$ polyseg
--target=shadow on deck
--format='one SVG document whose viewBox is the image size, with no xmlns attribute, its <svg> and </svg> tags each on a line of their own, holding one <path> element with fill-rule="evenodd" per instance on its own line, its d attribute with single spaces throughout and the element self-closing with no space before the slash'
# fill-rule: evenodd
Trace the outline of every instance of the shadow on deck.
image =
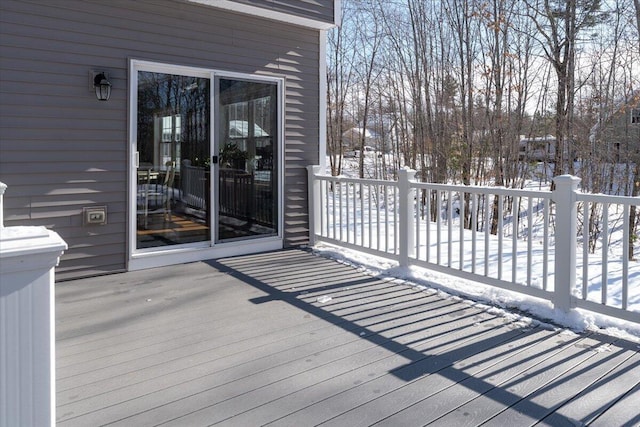
<svg viewBox="0 0 640 427">
<path fill-rule="evenodd" d="M 640 398 L 640 357 L 637 344 L 597 334 L 577 334 L 528 324 L 475 307 L 456 299 L 444 299 L 433 292 L 417 290 L 401 282 L 367 276 L 348 266 L 296 249 L 73 281 L 57 285 L 57 415 L 59 425 L 205 425 L 222 424 L 244 426 L 265 424 L 303 426 L 320 424 L 342 426 L 371 425 L 535 425 L 633 425 L 640 422 L 636 406 Z"/>
</svg>

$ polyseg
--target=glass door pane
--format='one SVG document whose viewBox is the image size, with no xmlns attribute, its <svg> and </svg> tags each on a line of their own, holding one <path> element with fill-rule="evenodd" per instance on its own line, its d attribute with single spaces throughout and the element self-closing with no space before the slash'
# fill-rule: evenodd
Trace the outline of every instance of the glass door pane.
<svg viewBox="0 0 640 427">
<path fill-rule="evenodd" d="M 274 235 L 278 234 L 278 174 L 277 155 L 278 130 L 277 83 L 270 83 L 220 78 L 218 82 L 218 135 L 217 144 L 219 152 L 217 217 L 218 223 L 217 241 Z"/>
<path fill-rule="evenodd" d="M 210 79 L 145 71 L 138 71 L 137 135 L 137 217 L 136 248 L 140 249 L 207 241 L 211 240 L 210 225 Z"/>
</svg>

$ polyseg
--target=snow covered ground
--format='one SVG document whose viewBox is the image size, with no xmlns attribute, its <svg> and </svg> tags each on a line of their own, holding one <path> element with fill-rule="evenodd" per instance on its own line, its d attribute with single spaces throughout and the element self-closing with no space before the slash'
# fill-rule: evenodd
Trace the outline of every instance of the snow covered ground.
<svg viewBox="0 0 640 427">
<path fill-rule="evenodd" d="M 377 258 L 365 253 L 334 246 L 319 244 L 314 248 L 317 253 L 355 266 L 371 275 L 400 279 L 422 289 L 440 292 L 448 298 L 462 298 L 468 300 L 469 304 L 484 306 L 493 312 L 500 311 L 503 315 L 511 317 L 515 316 L 526 322 L 543 322 L 569 328 L 576 331 L 596 330 L 635 341 L 640 343 L 640 324 L 625 321 L 578 309 L 566 313 L 553 309 L 551 302 L 470 281 L 419 267 L 399 268 L 395 262 L 382 258 Z M 587 288 L 587 300 L 599 301 L 602 292 L 599 272 L 602 266 L 601 250 L 606 250 L 609 254 L 607 261 L 608 271 L 607 304 L 620 307 L 622 290 L 620 278 L 622 267 L 622 260 L 620 254 L 621 242 L 621 233 L 613 232 L 604 244 L 600 243 L 596 253 L 588 256 L 589 281 Z M 640 262 L 629 262 L 629 286 L 628 305 L 630 310 L 640 312 Z M 542 263 L 542 247 L 536 243 L 534 249 L 534 255 L 532 285 L 539 286 L 543 276 Z M 579 254 L 577 262 L 578 275 L 576 288 L 574 294 L 579 297 L 582 293 L 582 256 Z M 357 169 L 357 159 L 345 159 L 345 176 L 352 176 Z M 528 188 L 546 190 L 548 185 L 532 179 L 527 184 Z M 464 255 L 465 264 L 471 258 L 470 243 Z M 497 253 L 497 240 L 493 239 L 491 245 L 491 253 Z M 520 271 L 521 262 L 517 262 L 518 277 L 526 276 L 526 271 Z M 509 238 L 502 242 L 504 251 L 508 253 Z M 548 275 L 553 273 L 553 262 L 547 264 Z M 481 272 L 484 267 L 480 264 L 475 267 Z M 482 255 L 475 254 L 481 264 Z M 522 248 L 526 248 L 526 242 L 522 242 Z"/>
</svg>

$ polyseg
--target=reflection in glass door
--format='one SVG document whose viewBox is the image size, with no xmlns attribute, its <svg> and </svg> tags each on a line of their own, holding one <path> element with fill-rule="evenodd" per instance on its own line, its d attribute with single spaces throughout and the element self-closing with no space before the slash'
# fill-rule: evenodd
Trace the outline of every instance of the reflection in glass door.
<svg viewBox="0 0 640 427">
<path fill-rule="evenodd" d="M 140 249 L 207 241 L 211 240 L 210 225 L 210 144 L 210 79 L 180 75 L 143 71 L 138 71 L 137 104 L 137 147 L 136 248 Z"/>
<path fill-rule="evenodd" d="M 277 83 L 272 83 L 220 78 L 217 82 L 218 86 L 218 98 L 217 115 L 219 162 L 217 170 L 218 185 L 217 224 L 217 241 L 224 241 L 256 237 L 278 235 L 278 152 L 278 116 Z"/>
</svg>

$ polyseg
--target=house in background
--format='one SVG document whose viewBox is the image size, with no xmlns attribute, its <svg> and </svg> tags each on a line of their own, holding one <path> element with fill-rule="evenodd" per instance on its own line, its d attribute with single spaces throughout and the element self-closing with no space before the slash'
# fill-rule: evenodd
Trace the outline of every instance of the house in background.
<svg viewBox="0 0 640 427">
<path fill-rule="evenodd" d="M 369 128 L 364 129 L 361 127 L 353 127 L 342 133 L 343 144 L 346 150 L 359 150 L 361 145 L 364 132 L 365 147 L 375 147 L 380 145 L 380 137 L 376 132 Z"/>
<path fill-rule="evenodd" d="M 640 90 L 636 90 L 624 99 L 618 102 L 614 110 L 610 113 L 604 115 L 604 119 L 597 123 L 591 128 L 589 137 L 593 152 L 602 152 L 603 148 L 606 150 L 606 157 L 609 162 L 613 163 L 640 162 Z"/>
<path fill-rule="evenodd" d="M 307 165 L 323 163 L 325 149 L 324 88 L 325 32 L 339 22 L 340 0 L 112 0 L 67 0 L 61 3 L 42 0 L 3 0 L 0 4 L 0 180 L 9 186 L 5 196 L 5 226 L 42 225 L 57 231 L 69 245 L 57 270 L 58 280 L 242 254 L 308 243 Z"/>
<path fill-rule="evenodd" d="M 371 128 L 353 127 L 342 133 L 342 138 L 346 157 L 358 157 L 364 133 L 364 150 L 365 154 L 377 154 L 386 153 L 390 151 L 394 145 L 392 139 L 395 135 L 397 140 L 397 136 L 396 129 L 392 127 L 386 134 L 382 134 Z"/>
<path fill-rule="evenodd" d="M 557 143 L 555 135 L 548 135 L 536 137 L 527 137 L 521 134 L 518 143 L 518 157 L 519 161 L 532 162 L 541 162 L 554 163 L 556 154 Z M 576 148 L 576 140 L 575 137 L 569 140 L 569 144 L 564 147 L 562 156 L 566 160 L 577 161 L 578 157 L 578 151 Z"/>
<path fill-rule="evenodd" d="M 554 135 L 549 135 L 538 137 L 526 137 L 525 135 L 521 135 L 518 142 L 518 157 L 520 161 L 535 162 L 553 162 L 555 157 L 556 139 Z"/>
</svg>

